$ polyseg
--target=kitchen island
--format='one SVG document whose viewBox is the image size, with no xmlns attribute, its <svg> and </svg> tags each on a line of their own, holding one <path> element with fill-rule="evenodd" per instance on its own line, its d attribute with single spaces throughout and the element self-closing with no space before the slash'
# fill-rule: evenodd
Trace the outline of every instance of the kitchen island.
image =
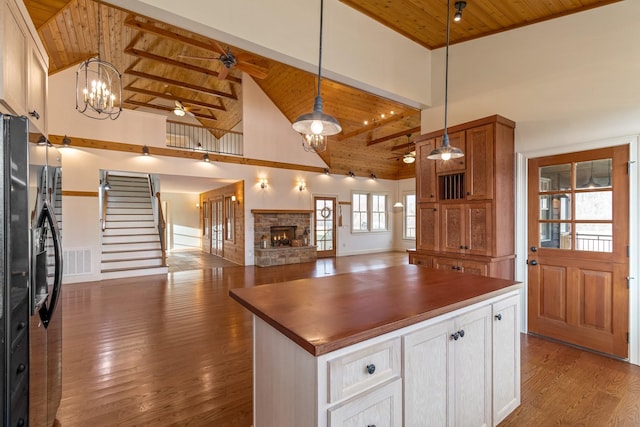
<svg viewBox="0 0 640 427">
<path fill-rule="evenodd" d="M 519 291 L 522 285 L 513 281 L 432 269 L 413 265 L 403 265 L 394 267 L 231 290 L 230 295 L 254 314 L 254 426 L 340 426 L 495 425 L 520 404 Z"/>
</svg>

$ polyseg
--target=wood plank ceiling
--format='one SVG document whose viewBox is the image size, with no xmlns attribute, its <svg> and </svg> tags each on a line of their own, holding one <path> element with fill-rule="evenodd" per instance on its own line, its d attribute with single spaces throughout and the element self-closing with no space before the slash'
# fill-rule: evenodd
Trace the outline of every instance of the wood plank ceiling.
<svg viewBox="0 0 640 427">
<path fill-rule="evenodd" d="M 124 108 L 149 110 L 176 118 L 171 112 L 177 100 L 183 103 L 189 114 L 187 120 L 196 120 L 218 137 L 242 124 L 242 78 L 246 78 L 239 67 L 259 77 L 253 79 L 290 121 L 311 110 L 317 85 L 315 75 L 164 23 L 155 21 L 103 3 L 101 7 L 101 41 L 98 47 L 98 3 L 91 0 L 24 0 L 50 58 L 49 75 L 54 74 L 100 54 L 101 58 L 114 64 L 123 74 Z M 410 141 L 419 133 L 420 112 L 414 108 L 323 78 L 322 91 L 325 112 L 336 117 L 343 127 L 343 133 L 330 138 L 329 150 L 321 155 L 333 173 L 345 173 L 352 169 L 359 177 L 375 173 L 379 178 L 394 179 L 415 176 L 414 167 L 401 162 L 402 155 L 410 151 Z M 514 2 L 499 0 L 470 0 L 464 11 L 463 25 L 451 26 L 451 42 L 456 43 L 612 3 L 620 0 L 525 0 Z M 442 47 L 445 42 L 446 0 L 340 0 L 346 4 L 430 49 Z M 218 58 L 228 48 L 242 64 L 227 70 Z M 212 58 L 207 60 L 192 57 Z"/>
</svg>

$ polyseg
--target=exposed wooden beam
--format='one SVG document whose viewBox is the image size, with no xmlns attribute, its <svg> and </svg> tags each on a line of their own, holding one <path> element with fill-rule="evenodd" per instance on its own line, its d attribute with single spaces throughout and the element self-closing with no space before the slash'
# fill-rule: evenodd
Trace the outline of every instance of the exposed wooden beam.
<svg viewBox="0 0 640 427">
<path fill-rule="evenodd" d="M 130 100 L 122 101 L 125 106 L 126 105 L 142 107 L 170 112 L 174 111 L 174 107 L 154 104 L 146 103 L 138 101 Z M 218 120 L 213 114 L 207 115 L 195 112 L 190 111 L 190 112 L 186 114 L 191 114 L 196 117 L 209 120 Z"/>
<path fill-rule="evenodd" d="M 214 96 L 222 97 L 237 101 L 238 99 L 237 95 L 216 90 L 197 85 L 192 84 L 185 82 L 154 75 L 131 69 L 127 69 L 124 73 L 125 74 L 159 82 L 165 84 L 174 86 L 194 91 Z"/>
<path fill-rule="evenodd" d="M 183 105 L 190 105 L 197 106 L 202 108 L 218 110 L 222 111 L 226 111 L 226 108 L 222 105 L 217 105 L 195 100 L 186 100 L 170 94 L 155 91 L 139 88 L 133 87 L 132 85 L 128 85 L 122 90 L 126 91 L 138 93 L 146 95 L 170 100 L 175 101 L 179 101 L 183 103 Z"/>
<path fill-rule="evenodd" d="M 412 134 L 420 131 L 420 126 L 402 131 L 380 138 L 367 142 L 367 146 L 369 146 L 377 144 L 391 140 L 402 136 L 406 136 L 408 134 Z"/>
<path fill-rule="evenodd" d="M 147 59 L 185 69 L 209 75 L 214 77 L 219 78 L 219 73 L 215 71 L 206 68 L 193 65 L 144 51 L 131 47 L 127 47 L 124 52 L 135 57 Z M 242 83 L 242 79 L 227 74 L 226 80 L 237 83 Z"/>
<path fill-rule="evenodd" d="M 324 174 L 324 167 L 320 167 L 288 163 L 262 160 L 236 156 L 231 156 L 212 153 L 208 153 L 211 161 L 253 166 L 276 168 L 282 169 L 303 171 L 321 174 Z M 69 136 L 72 142 L 71 145 L 76 148 L 85 148 L 118 151 L 132 153 L 130 154 L 142 155 L 142 146 L 140 145 L 98 140 Z M 197 160 L 202 161 L 203 151 L 173 149 L 153 146 L 149 146 L 149 154 L 154 155 Z M 53 144 L 62 146 L 63 135 L 49 135 L 49 141 Z"/>
<path fill-rule="evenodd" d="M 155 25 L 154 24 L 137 20 L 134 15 L 130 15 L 124 20 L 124 25 L 134 28 L 144 32 L 154 34 L 168 39 L 177 41 L 181 43 L 186 44 L 202 49 L 217 53 L 214 47 L 209 43 L 194 39 L 190 37 L 182 35 L 172 31 L 160 28 Z"/>
<path fill-rule="evenodd" d="M 419 111 L 415 110 L 409 110 L 400 114 L 394 115 L 388 118 L 373 122 L 355 131 L 344 134 L 338 135 L 338 141 L 342 141 L 367 132 L 387 125 L 419 113 Z"/>
</svg>

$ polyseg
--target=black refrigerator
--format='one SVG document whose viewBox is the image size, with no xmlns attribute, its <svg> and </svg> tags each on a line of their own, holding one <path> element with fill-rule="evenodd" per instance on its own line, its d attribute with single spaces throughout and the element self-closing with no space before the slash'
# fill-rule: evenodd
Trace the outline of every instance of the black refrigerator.
<svg viewBox="0 0 640 427">
<path fill-rule="evenodd" d="M 52 427 L 61 397 L 62 318 L 59 300 L 62 282 L 61 195 L 61 155 L 44 137 L 29 135 L 27 118 L 0 114 L 0 273 L 2 280 L 0 291 L 0 359 L 2 382 L 0 394 L 3 406 L 3 426 Z"/>
</svg>

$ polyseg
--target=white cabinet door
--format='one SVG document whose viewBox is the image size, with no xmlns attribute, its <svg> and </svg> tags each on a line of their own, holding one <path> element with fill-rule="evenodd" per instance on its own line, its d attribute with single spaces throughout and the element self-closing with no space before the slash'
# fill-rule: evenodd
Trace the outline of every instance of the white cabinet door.
<svg viewBox="0 0 640 427">
<path fill-rule="evenodd" d="M 329 410 L 329 427 L 402 427 L 402 380 L 399 378 L 392 382 L 368 392 Z"/>
<path fill-rule="evenodd" d="M 2 26 L 0 30 L 0 100 L 2 104 L 0 111 L 8 112 L 19 115 L 26 115 L 27 87 L 27 69 L 29 37 L 24 21 L 15 3 L 11 0 L 0 0 L 0 22 Z"/>
<path fill-rule="evenodd" d="M 451 390 L 449 380 L 452 363 L 449 348 L 450 335 L 454 325 L 452 321 L 445 321 L 403 336 L 404 352 L 404 410 L 406 426 L 419 426 L 428 425 L 434 427 L 449 425 L 449 395 Z"/>
<path fill-rule="evenodd" d="M 467 426 L 472 427 L 491 426 L 491 408 L 491 306 L 485 306 L 450 320 L 407 334 L 404 338 L 404 409 L 406 426 Z"/>
<path fill-rule="evenodd" d="M 493 326 L 493 417 L 494 425 L 500 422 L 519 405 L 521 400 L 520 389 L 520 327 L 519 296 L 514 296 L 493 304 L 493 316 L 492 320 Z"/>
<path fill-rule="evenodd" d="M 458 334 L 458 339 L 450 341 L 454 360 L 452 374 L 454 384 L 453 389 L 453 403 L 454 425 L 474 427 L 491 426 L 492 418 L 491 392 L 492 388 L 492 353 L 491 306 L 486 306 L 455 318 L 455 330 L 453 334 Z"/>
<path fill-rule="evenodd" d="M 30 45 L 28 92 L 27 112 L 31 125 L 37 129 L 40 133 L 47 134 L 47 113 L 46 109 L 48 73 L 48 66 L 37 47 L 36 43 L 32 40 Z"/>
</svg>

